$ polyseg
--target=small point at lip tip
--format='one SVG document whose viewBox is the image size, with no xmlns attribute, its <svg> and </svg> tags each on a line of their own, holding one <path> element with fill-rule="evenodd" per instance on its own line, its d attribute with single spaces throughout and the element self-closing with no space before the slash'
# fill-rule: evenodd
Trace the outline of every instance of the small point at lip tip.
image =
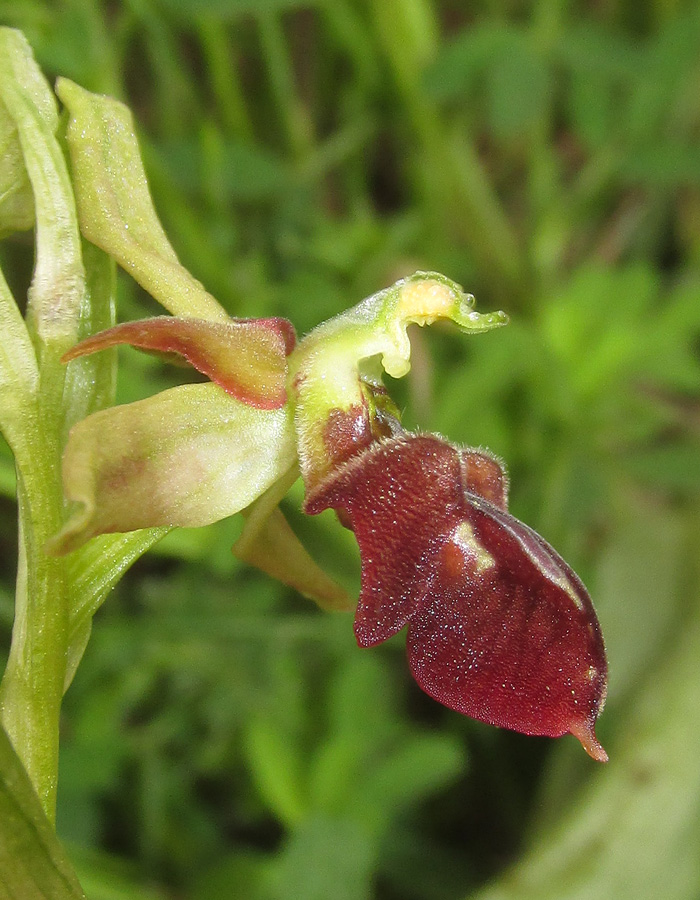
<svg viewBox="0 0 700 900">
<path fill-rule="evenodd" d="M 579 740 L 585 750 L 591 758 L 599 762 L 608 762 L 609 758 L 607 753 L 596 737 L 593 726 L 585 722 L 576 723 L 576 724 L 570 728 L 570 733 Z"/>
</svg>

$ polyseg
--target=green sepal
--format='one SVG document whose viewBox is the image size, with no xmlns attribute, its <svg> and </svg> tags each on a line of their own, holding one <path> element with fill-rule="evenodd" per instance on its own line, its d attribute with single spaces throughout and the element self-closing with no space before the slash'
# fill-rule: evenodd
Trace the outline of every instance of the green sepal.
<svg viewBox="0 0 700 900">
<path fill-rule="evenodd" d="M 76 509 L 63 530 L 50 543 L 51 553 L 71 552 L 94 535 L 163 526 L 199 526 L 209 524 L 246 508 L 291 466 L 295 458 L 294 436 L 289 408 L 262 410 L 238 402 L 214 384 L 192 384 L 174 388 L 144 400 L 98 412 L 74 426 L 70 434 L 63 461 L 64 493 Z"/>
<path fill-rule="evenodd" d="M 64 78 L 59 78 L 55 91 L 67 108 L 70 116 L 66 134 L 71 160 L 81 230 L 84 236 L 109 254 L 159 302 L 174 315 L 189 316 L 212 320 L 227 319 L 225 310 L 180 263 L 154 210 L 137 141 L 131 112 L 125 105 L 108 97 L 93 94 Z"/>
</svg>

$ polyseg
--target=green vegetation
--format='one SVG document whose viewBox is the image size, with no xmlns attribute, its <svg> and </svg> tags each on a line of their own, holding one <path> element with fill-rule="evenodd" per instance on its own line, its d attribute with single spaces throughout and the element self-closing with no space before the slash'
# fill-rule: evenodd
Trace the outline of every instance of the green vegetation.
<svg viewBox="0 0 700 900">
<path fill-rule="evenodd" d="M 618 0 L 607 3 L 426 0 L 119 0 L 0 0 L 0 24 L 23 30 L 43 72 L 125 100 L 134 113 L 151 190 L 164 230 L 182 262 L 234 316 L 287 316 L 301 333 L 415 269 L 442 271 L 476 295 L 480 310 L 506 309 L 512 323 L 494 334 L 466 339 L 448 325 L 413 335 L 413 370 L 392 388 L 409 425 L 495 452 L 509 464 L 512 512 L 542 533 L 582 575 L 595 602 L 608 646 L 611 692 L 597 732 L 611 758 L 606 767 L 594 765 L 571 737 L 554 742 L 498 731 L 445 710 L 423 695 L 407 674 L 401 637 L 370 651 L 355 647 L 350 614 L 326 612 L 235 560 L 229 549 L 243 529 L 240 515 L 203 529 L 173 530 L 125 574 L 103 571 L 91 582 L 88 544 L 78 579 L 50 560 L 31 593 L 47 621 L 28 657 L 41 667 L 45 647 L 65 649 L 66 681 L 80 667 L 62 702 L 56 840 L 44 813 L 54 806 L 51 784 L 37 802 L 4 734 L 0 736 L 0 896 L 78 898 L 77 877 L 90 900 L 370 900 L 566 900 L 596 898 L 694 900 L 700 892 L 700 440 L 700 16 L 696 2 Z M 305 519 L 298 483 L 283 504 L 289 520 L 319 563 L 352 594 L 357 592 L 360 565 L 353 537 L 328 513 Z M 11 646 L 17 550 L 14 462 L 0 442 L 1 647 Z M 8 232 L 0 244 L 0 268 L 22 308 L 35 261 L 28 197 L 7 207 L 2 168 L 0 202 Z M 59 447 L 65 426 L 50 391 L 35 412 L 40 443 L 18 447 L 39 474 L 19 489 L 24 510 L 42 495 L 55 514 L 57 482 L 42 453 Z M 119 350 L 118 403 L 147 397 L 188 377 L 157 358 Z M 111 365 L 86 362 L 66 416 L 69 422 L 100 406 L 111 389 Z M 136 282 L 120 272 L 116 285 L 118 319 L 131 321 L 160 311 Z M 37 374 L 16 357 L 9 363 L 59 392 L 58 356 L 76 337 L 52 333 Z M 105 257 L 81 242 L 91 292 L 110 296 L 113 272 Z M 67 199 L 66 228 L 52 255 L 68 272 L 81 244 Z M 65 618 L 56 599 L 72 594 L 93 599 L 80 620 Z M 35 785 L 52 766 L 55 743 L 31 763 Z M 20 330 L 12 316 L 2 320 L 2 350 Z M 35 551 L 59 526 L 48 517 L 36 535 Z M 17 398 L 0 384 L 0 422 Z M 134 558 L 161 534 L 133 537 Z M 43 135 L 56 114 L 44 108 L 34 127 Z M 56 192 L 65 187 L 61 153 L 54 160 Z M 96 616 L 82 661 L 91 613 L 118 580 Z M 43 299 L 36 292 L 30 302 L 40 323 Z M 46 696 L 49 718 L 62 700 Z M 82 322 L 90 332 L 110 322 Z"/>
</svg>

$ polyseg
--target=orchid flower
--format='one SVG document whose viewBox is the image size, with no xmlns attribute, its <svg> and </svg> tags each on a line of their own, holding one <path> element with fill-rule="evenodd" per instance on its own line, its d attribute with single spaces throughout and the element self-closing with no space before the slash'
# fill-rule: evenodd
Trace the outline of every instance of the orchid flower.
<svg viewBox="0 0 700 900">
<path fill-rule="evenodd" d="M 411 349 L 406 327 L 447 318 L 468 334 L 486 331 L 506 323 L 504 313 L 479 314 L 459 285 L 436 273 L 417 272 L 325 323 L 297 342 L 292 325 L 284 319 L 232 320 L 179 265 L 156 222 L 131 212 L 135 194 L 151 210 L 146 189 L 130 190 L 112 173 L 129 125 L 113 110 L 66 82 L 58 90 L 79 125 L 68 132 L 74 169 L 89 168 L 92 176 L 75 182 L 98 186 L 77 198 L 84 235 L 116 258 L 175 315 L 119 325 L 82 341 L 64 356 L 66 362 L 120 344 L 180 357 L 210 379 L 209 383 L 180 386 L 138 402 L 101 410 L 73 426 L 63 460 L 64 491 L 72 513 L 52 545 L 55 552 L 70 552 L 96 535 L 150 527 L 204 525 L 243 511 L 247 522 L 234 550 L 239 556 L 331 608 L 351 607 L 350 599 L 311 559 L 284 520 L 278 504 L 300 472 L 303 479 L 307 514 L 333 508 L 356 536 L 361 554 L 361 591 L 354 621 L 359 646 L 374 646 L 408 626 L 407 648 L 411 672 L 424 691 L 450 708 L 495 725 L 537 735 L 574 734 L 595 760 L 608 759 L 593 730 L 604 702 L 607 672 L 603 639 L 591 601 L 581 581 L 546 542 L 507 511 L 508 481 L 502 464 L 487 452 L 455 447 L 439 436 L 406 433 L 381 381 L 384 372 L 397 379 L 409 372 Z M 104 159 L 91 159 L 90 126 L 103 129 L 120 117 Z"/>
<path fill-rule="evenodd" d="M 313 514 L 330 507 L 344 511 L 359 543 L 362 560 L 362 586 L 354 624 L 358 645 L 366 647 L 380 643 L 408 625 L 407 651 L 412 674 L 422 689 L 446 706 L 477 719 L 525 733 L 552 736 L 573 733 L 592 757 L 603 762 L 608 758 L 595 736 L 594 723 L 604 701 L 606 677 L 605 653 L 600 629 L 589 596 L 577 576 L 540 536 L 505 511 L 505 476 L 499 462 L 482 452 L 457 448 L 436 436 L 405 433 L 378 442 L 337 469 L 307 498 L 306 511 Z"/>
</svg>

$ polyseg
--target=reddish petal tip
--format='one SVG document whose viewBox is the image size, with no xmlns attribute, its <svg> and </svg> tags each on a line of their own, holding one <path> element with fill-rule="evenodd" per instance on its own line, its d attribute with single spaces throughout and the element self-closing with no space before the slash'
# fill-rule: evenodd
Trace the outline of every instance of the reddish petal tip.
<svg viewBox="0 0 700 900">
<path fill-rule="evenodd" d="M 295 333 L 292 324 L 281 318 L 257 319 L 230 319 L 223 322 L 171 316 L 161 316 L 120 324 L 83 340 L 63 355 L 62 362 L 66 363 L 76 358 L 118 345 L 127 344 L 146 351 L 179 356 L 240 402 L 259 409 L 270 410 L 282 408 L 287 401 L 285 383 L 287 371 L 286 358 L 294 347 Z"/>
<path fill-rule="evenodd" d="M 593 725 L 584 721 L 573 724 L 570 728 L 570 733 L 579 740 L 583 747 L 590 757 L 599 762 L 608 762 L 609 758 L 604 748 L 596 738 Z"/>
</svg>

